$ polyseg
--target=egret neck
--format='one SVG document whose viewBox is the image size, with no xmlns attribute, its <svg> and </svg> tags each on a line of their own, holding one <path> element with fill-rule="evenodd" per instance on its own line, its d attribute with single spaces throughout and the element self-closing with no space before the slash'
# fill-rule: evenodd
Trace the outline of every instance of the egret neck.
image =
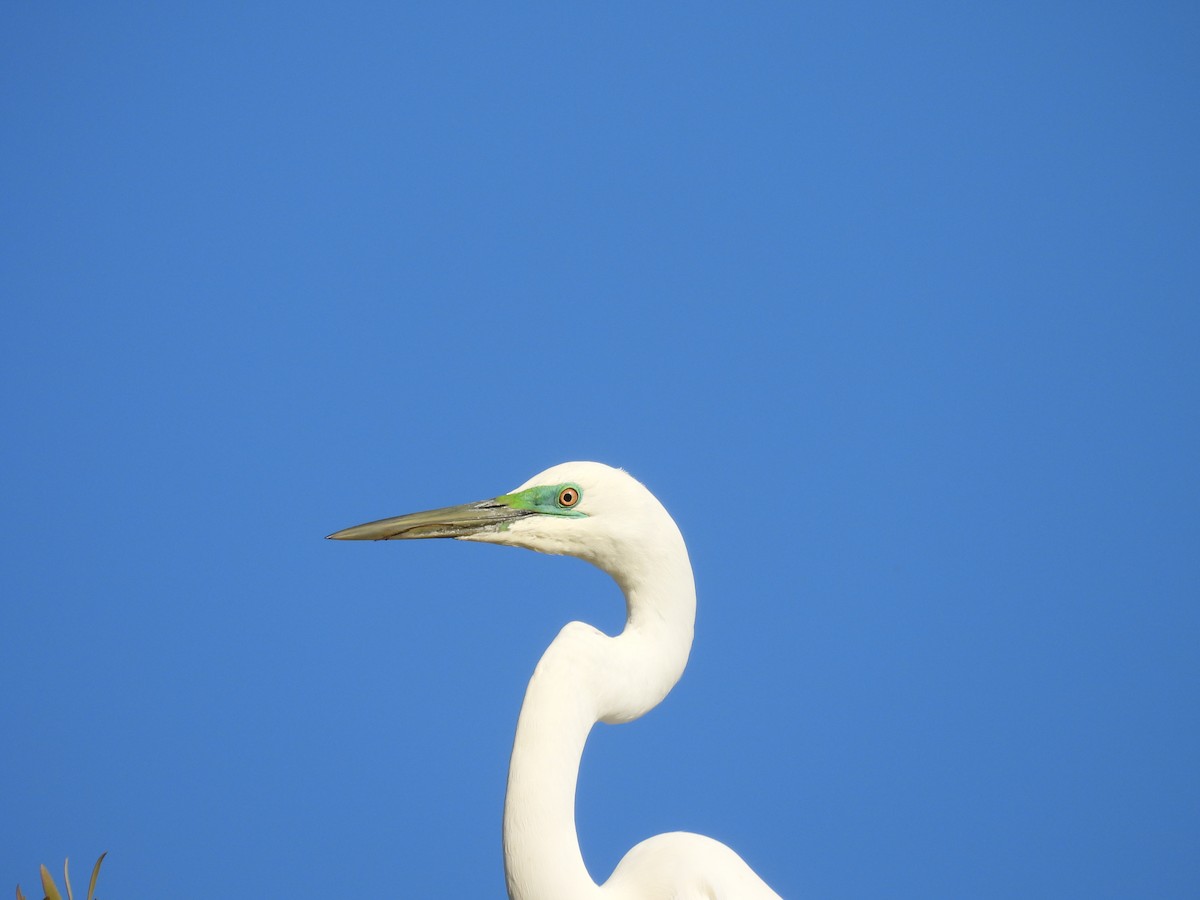
<svg viewBox="0 0 1200 900">
<path fill-rule="evenodd" d="M 590 560 L 613 576 L 626 594 L 627 626 L 614 638 L 583 622 L 566 624 L 542 656 L 529 683 L 518 722 L 511 759 L 505 805 L 503 835 L 508 890 L 512 900 L 580 900 L 605 894 L 590 876 L 582 858 L 574 819 L 577 775 L 586 738 L 595 722 L 618 723 L 634 720 L 661 702 L 681 677 L 693 640 L 696 598 L 693 577 L 684 542 L 673 522 L 664 515 L 669 527 L 662 529 L 667 539 L 631 560 L 627 554 L 619 561 L 598 556 Z"/>
</svg>

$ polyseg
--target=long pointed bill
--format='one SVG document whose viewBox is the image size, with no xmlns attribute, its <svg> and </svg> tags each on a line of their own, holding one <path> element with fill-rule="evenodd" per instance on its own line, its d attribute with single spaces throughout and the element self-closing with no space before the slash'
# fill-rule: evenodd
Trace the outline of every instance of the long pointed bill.
<svg viewBox="0 0 1200 900">
<path fill-rule="evenodd" d="M 327 537 L 336 540 L 384 540 L 430 538 L 458 538 L 482 532 L 502 530 L 511 521 L 536 514 L 536 510 L 515 508 L 503 502 L 505 498 L 497 499 L 421 512 L 376 521 L 341 530 Z"/>
</svg>

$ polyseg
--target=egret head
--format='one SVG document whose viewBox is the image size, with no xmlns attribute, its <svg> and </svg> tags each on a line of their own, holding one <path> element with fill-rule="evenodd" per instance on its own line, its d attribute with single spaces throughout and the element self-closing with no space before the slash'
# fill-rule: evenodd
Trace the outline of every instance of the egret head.
<svg viewBox="0 0 1200 900">
<path fill-rule="evenodd" d="M 682 542 L 674 523 L 656 498 L 646 488 L 622 470 L 594 462 L 570 462 L 549 468 L 510 492 L 488 500 L 380 520 L 340 531 L 328 537 L 340 540 L 385 540 L 427 538 L 450 538 L 522 547 L 545 553 L 578 556 L 611 572 L 616 561 L 640 557 L 665 540 Z"/>
</svg>

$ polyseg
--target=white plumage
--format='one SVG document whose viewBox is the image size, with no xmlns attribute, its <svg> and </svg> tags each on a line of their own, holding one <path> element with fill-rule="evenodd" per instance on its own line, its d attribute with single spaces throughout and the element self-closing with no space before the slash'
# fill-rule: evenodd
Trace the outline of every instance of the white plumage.
<svg viewBox="0 0 1200 900">
<path fill-rule="evenodd" d="M 606 882 L 597 886 L 584 865 L 575 828 L 574 805 L 579 762 L 588 735 L 595 722 L 620 723 L 636 719 L 658 704 L 676 684 L 686 665 L 693 639 L 696 597 L 686 546 L 675 522 L 651 492 L 623 471 L 595 462 L 572 462 L 549 468 L 507 495 L 481 503 L 403 516 L 352 528 L 331 536 L 342 539 L 445 537 L 507 545 L 582 558 L 611 575 L 625 594 L 628 615 L 624 630 L 613 638 L 580 621 L 567 624 L 542 655 L 528 686 L 516 730 L 505 803 L 503 833 L 507 885 L 511 900 L 778 900 L 778 896 L 729 847 L 704 836 L 680 832 L 653 837 L 631 848 Z"/>
</svg>

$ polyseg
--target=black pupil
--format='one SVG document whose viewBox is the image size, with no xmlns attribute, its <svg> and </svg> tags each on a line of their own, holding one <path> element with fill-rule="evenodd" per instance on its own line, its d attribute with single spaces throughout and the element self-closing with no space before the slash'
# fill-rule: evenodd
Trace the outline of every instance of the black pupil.
<svg viewBox="0 0 1200 900">
<path fill-rule="evenodd" d="M 569 506 L 574 504 L 576 499 L 575 492 L 569 489 L 562 491 L 560 496 L 560 500 L 562 504 Z"/>
</svg>

